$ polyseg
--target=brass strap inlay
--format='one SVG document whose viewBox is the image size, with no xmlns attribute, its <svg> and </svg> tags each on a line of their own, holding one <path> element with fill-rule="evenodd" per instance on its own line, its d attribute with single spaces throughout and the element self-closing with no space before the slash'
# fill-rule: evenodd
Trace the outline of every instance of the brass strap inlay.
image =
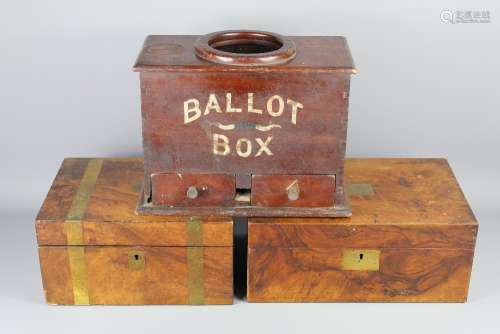
<svg viewBox="0 0 500 334">
<path fill-rule="evenodd" d="M 201 219 L 198 217 L 190 217 L 186 223 L 187 243 L 187 259 L 188 275 L 187 279 L 188 295 L 188 304 L 204 304 L 204 286 L 203 263 L 203 225 Z"/>
<path fill-rule="evenodd" d="M 69 265 L 71 276 L 73 290 L 74 302 L 75 305 L 89 305 L 89 297 L 88 292 L 86 271 L 85 264 L 85 252 L 84 247 L 71 246 L 66 249 L 68 249 Z"/>
<path fill-rule="evenodd" d="M 362 197 L 369 196 L 373 196 L 375 193 L 373 188 L 371 184 L 367 183 L 348 183 L 346 187 L 346 191 L 349 196 L 364 196 Z"/>
<path fill-rule="evenodd" d="M 80 182 L 79 188 L 73 200 L 70 208 L 66 216 L 66 220 L 73 221 L 77 221 L 81 220 L 85 212 L 87 204 L 90 198 L 98 178 L 99 174 L 101 170 L 104 159 L 91 159 L 88 163 L 87 167 L 83 176 Z"/>
<path fill-rule="evenodd" d="M 203 263 L 203 247 L 187 247 L 187 254 L 188 276 L 188 304 L 204 304 Z"/>
<path fill-rule="evenodd" d="M 64 223 L 64 231 L 66 235 L 67 241 L 67 245 L 83 245 L 84 240 L 83 237 L 83 231 L 82 222 L 78 220 L 66 220 Z"/>
<path fill-rule="evenodd" d="M 67 239 L 69 263 L 73 291 L 74 301 L 74 305 L 90 305 L 87 283 L 87 277 L 85 261 L 85 251 L 83 246 L 84 242 L 83 227 L 81 220 L 85 213 L 88 202 L 94 189 L 103 164 L 104 159 L 91 159 L 88 163 L 78 189 L 74 197 L 70 208 L 66 216 L 64 224 L 64 230 Z"/>
<path fill-rule="evenodd" d="M 66 216 L 64 226 L 64 230 L 66 234 L 68 245 L 83 245 L 84 240 L 83 235 L 83 227 L 81 221 L 96 183 L 103 164 L 103 159 L 90 159 L 84 174 L 81 180 L 77 192 L 74 197 L 70 208 Z"/>
<path fill-rule="evenodd" d="M 186 223 L 187 241 L 187 246 L 202 246 L 203 244 L 203 226 L 202 221 L 200 217 L 190 217 Z"/>
</svg>

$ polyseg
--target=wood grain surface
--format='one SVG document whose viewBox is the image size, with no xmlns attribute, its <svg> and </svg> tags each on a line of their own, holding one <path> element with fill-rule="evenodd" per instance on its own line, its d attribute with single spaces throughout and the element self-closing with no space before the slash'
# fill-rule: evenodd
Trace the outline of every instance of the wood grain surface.
<svg viewBox="0 0 500 334">
<path fill-rule="evenodd" d="M 88 296 L 88 304 L 118 304 L 130 305 L 157 304 L 193 304 L 189 296 L 198 289 L 202 296 L 197 296 L 195 304 L 231 304 L 233 296 L 232 253 L 232 247 L 150 247 L 146 246 L 132 247 L 88 246 L 84 247 L 68 246 L 41 246 L 39 250 L 42 276 L 47 303 L 52 304 L 69 305 L 76 304 L 73 291 L 74 283 L 69 264 L 69 249 L 76 248 L 83 248 L 86 274 L 86 292 Z M 198 248 L 202 253 L 202 262 L 201 277 L 190 277 L 190 265 L 188 259 L 188 250 Z M 129 263 L 129 257 L 136 253 L 141 254 L 144 258 L 144 268 L 132 268 Z M 192 284 L 201 284 L 198 288 Z"/>
<path fill-rule="evenodd" d="M 352 190 L 349 198 L 353 214 L 351 218 L 324 219 L 320 218 L 250 218 L 248 228 L 248 300 L 257 302 L 354 301 L 462 302 L 466 301 L 478 226 L 477 222 L 447 162 L 442 159 L 348 159 L 345 166 L 347 185 Z M 353 249 L 376 250 L 380 252 L 379 271 L 342 270 L 343 251 Z M 362 193 L 356 185 L 370 185 L 371 192 Z"/>
<path fill-rule="evenodd" d="M 250 248 L 248 264 L 248 293 L 247 297 L 249 302 L 315 302 L 328 301 L 359 302 L 363 301 L 382 302 L 462 302 L 466 300 L 473 255 L 473 250 L 459 249 L 424 249 L 390 248 L 381 250 L 380 269 L 376 271 L 350 271 L 341 269 L 342 248 Z"/>
</svg>

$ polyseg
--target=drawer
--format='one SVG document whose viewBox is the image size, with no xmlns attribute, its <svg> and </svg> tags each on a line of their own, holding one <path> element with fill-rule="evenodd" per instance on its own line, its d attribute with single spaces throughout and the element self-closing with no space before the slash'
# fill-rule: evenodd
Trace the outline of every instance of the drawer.
<svg viewBox="0 0 500 334">
<path fill-rule="evenodd" d="M 253 206 L 278 207 L 330 207 L 334 205 L 335 175 L 253 175 L 252 178 L 251 202 Z"/>
<path fill-rule="evenodd" d="M 236 187 L 234 175 L 222 174 L 191 174 L 162 173 L 151 175 L 152 195 L 152 201 L 153 205 L 181 206 L 188 206 L 192 207 L 197 206 L 211 207 L 216 206 L 229 206 L 234 204 L 235 192 Z"/>
</svg>

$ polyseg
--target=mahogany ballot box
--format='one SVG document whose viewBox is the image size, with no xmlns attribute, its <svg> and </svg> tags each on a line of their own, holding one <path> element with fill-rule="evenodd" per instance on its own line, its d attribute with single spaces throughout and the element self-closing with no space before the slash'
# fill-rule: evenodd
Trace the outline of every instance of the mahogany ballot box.
<svg viewBox="0 0 500 334">
<path fill-rule="evenodd" d="M 355 302 L 363 301 L 382 302 L 466 302 L 475 246 L 478 224 L 446 160 L 440 159 L 347 159 L 345 168 L 347 185 L 353 217 L 332 219 L 318 218 L 250 218 L 248 228 L 248 276 L 247 299 L 251 302 L 309 302 L 332 301 Z"/>
<path fill-rule="evenodd" d="M 230 304 L 233 297 L 233 243 L 232 222 L 231 218 L 203 217 L 179 217 L 137 216 L 134 212 L 143 179 L 143 165 L 141 158 L 119 159 L 65 159 L 43 204 L 36 220 L 37 239 L 43 283 L 47 304 Z"/>
<path fill-rule="evenodd" d="M 271 33 L 254 31 L 225 31 L 202 36 L 148 36 L 134 68 L 140 75 L 144 157 L 144 187 L 137 211 L 141 214 L 182 215 L 277 216 L 350 216 L 350 210 L 346 202 L 343 173 L 345 151 L 350 77 L 355 71 L 345 37 L 286 37 Z"/>
</svg>

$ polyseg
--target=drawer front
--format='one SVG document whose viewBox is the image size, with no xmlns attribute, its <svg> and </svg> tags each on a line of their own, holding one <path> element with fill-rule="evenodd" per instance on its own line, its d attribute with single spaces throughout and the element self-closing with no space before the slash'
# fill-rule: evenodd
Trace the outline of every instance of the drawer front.
<svg viewBox="0 0 500 334">
<path fill-rule="evenodd" d="M 253 206 L 278 207 L 330 207 L 334 205 L 335 175 L 252 175 L 252 181 L 251 202 Z"/>
<path fill-rule="evenodd" d="M 189 207 L 200 206 L 208 207 L 215 206 L 230 206 L 234 204 L 235 190 L 235 176 L 226 174 L 190 174 L 162 173 L 151 175 L 152 191 L 152 201 L 154 205 L 181 206 L 191 206 Z"/>
</svg>

